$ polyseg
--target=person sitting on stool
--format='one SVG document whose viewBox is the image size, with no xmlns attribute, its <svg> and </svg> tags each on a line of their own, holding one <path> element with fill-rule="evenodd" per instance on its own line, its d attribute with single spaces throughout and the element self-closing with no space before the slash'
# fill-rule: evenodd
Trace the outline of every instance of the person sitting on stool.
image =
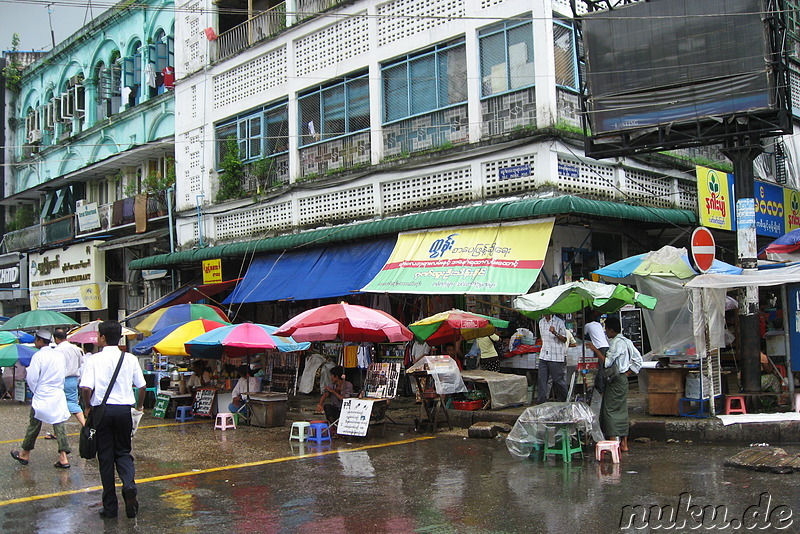
<svg viewBox="0 0 800 534">
<path fill-rule="evenodd" d="M 248 393 L 253 393 L 260 392 L 261 388 L 261 382 L 259 378 L 252 376 L 248 378 L 249 370 L 248 366 L 242 366 L 238 369 L 239 379 L 232 392 L 232 401 L 228 408 L 230 413 L 240 413 L 245 417 L 249 417 L 249 409 L 246 403 Z"/>
<path fill-rule="evenodd" d="M 316 412 L 324 412 L 329 425 L 339 419 L 341 411 L 343 399 L 351 397 L 354 391 L 352 383 L 346 380 L 343 366 L 336 366 L 330 369 L 331 378 L 333 385 L 327 386 L 316 408 Z M 326 404 L 326 400 L 331 401 Z"/>
</svg>

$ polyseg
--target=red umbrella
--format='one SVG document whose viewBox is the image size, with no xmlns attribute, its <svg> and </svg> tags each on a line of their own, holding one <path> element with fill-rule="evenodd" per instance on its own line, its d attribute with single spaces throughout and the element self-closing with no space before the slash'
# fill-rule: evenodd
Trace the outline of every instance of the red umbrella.
<svg viewBox="0 0 800 534">
<path fill-rule="evenodd" d="M 403 342 L 411 340 L 413 336 L 410 330 L 392 316 L 382 311 L 342 302 L 308 310 L 294 317 L 278 328 L 274 335 L 283 336 L 290 336 L 296 341 L 318 341 L 335 340 L 357 342 Z"/>
</svg>

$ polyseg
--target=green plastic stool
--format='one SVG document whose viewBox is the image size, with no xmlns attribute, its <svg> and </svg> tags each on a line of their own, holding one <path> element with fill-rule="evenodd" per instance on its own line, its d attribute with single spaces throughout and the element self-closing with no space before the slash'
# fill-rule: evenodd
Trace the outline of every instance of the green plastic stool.
<svg viewBox="0 0 800 534">
<path fill-rule="evenodd" d="M 561 423 L 553 425 L 551 422 L 550 426 L 545 425 L 543 460 L 545 459 L 548 454 L 561 454 L 564 462 L 572 462 L 572 454 L 580 453 L 583 460 L 583 452 L 580 440 L 580 433 L 578 430 L 577 441 L 577 445 L 572 446 L 571 430 L 575 423 Z M 549 439 L 551 430 L 554 434 L 556 444 L 552 447 L 549 446 Z M 559 443 L 559 434 L 561 438 Z"/>
</svg>

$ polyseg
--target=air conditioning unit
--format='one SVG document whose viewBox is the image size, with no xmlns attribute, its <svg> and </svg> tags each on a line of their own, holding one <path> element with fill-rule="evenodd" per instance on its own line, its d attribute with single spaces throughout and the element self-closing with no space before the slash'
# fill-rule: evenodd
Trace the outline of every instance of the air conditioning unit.
<svg viewBox="0 0 800 534">
<path fill-rule="evenodd" d="M 42 138 L 42 135 L 41 130 L 37 129 L 33 129 L 28 132 L 28 142 L 32 144 L 40 142 Z"/>
</svg>

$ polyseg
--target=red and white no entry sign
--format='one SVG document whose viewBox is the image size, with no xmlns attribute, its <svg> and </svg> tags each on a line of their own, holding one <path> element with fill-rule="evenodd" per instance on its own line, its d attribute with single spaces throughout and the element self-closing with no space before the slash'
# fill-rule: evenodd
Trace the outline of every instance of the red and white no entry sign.
<svg viewBox="0 0 800 534">
<path fill-rule="evenodd" d="M 693 232 L 691 240 L 691 255 L 697 269 L 703 273 L 707 272 L 710 269 L 715 258 L 715 241 L 713 236 L 708 228 L 702 227 L 698 227 Z"/>
</svg>

